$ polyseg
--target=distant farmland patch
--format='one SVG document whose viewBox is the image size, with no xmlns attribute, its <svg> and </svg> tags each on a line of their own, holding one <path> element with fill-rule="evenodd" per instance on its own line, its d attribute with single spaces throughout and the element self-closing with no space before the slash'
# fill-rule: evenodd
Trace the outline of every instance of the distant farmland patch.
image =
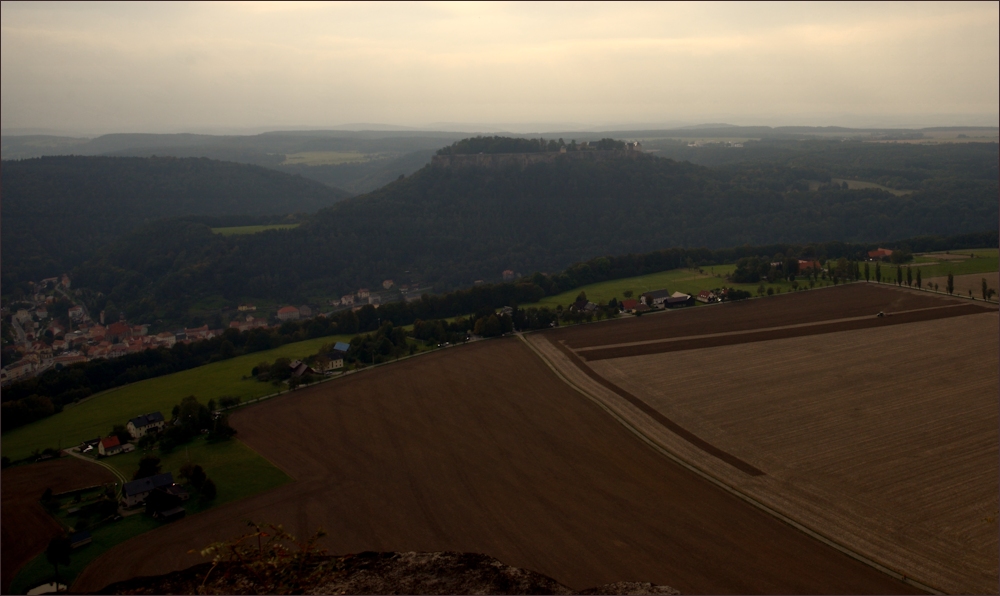
<svg viewBox="0 0 1000 596">
<path fill-rule="evenodd" d="M 242 226 L 228 227 L 212 228 L 213 232 L 224 236 L 253 234 L 270 230 L 282 230 L 293 229 L 301 225 L 296 223 L 294 224 L 255 225 L 249 226 Z"/>
<path fill-rule="evenodd" d="M 887 187 L 874 183 L 870 182 L 855 180 L 835 178 L 831 180 L 836 183 L 847 183 L 849 189 L 853 190 L 858 189 L 876 189 L 883 190 L 897 196 L 901 196 L 914 193 L 912 190 L 900 190 Z"/>
<path fill-rule="evenodd" d="M 355 151 L 337 152 L 339 151 L 317 151 L 313 152 L 304 152 L 289 154 L 285 156 L 285 161 L 280 165 L 304 165 L 308 166 L 337 165 L 353 163 L 361 163 L 369 161 L 379 156 L 370 154 L 366 154 Z"/>
</svg>

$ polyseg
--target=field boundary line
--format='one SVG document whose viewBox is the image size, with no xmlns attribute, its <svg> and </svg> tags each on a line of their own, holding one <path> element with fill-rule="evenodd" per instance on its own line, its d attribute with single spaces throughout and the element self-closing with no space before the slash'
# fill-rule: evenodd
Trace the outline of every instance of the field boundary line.
<svg viewBox="0 0 1000 596">
<path fill-rule="evenodd" d="M 671 338 L 656 339 L 622 343 L 583 347 L 572 351 L 580 354 L 590 351 L 614 348 L 677 342 L 697 339 L 746 335 L 763 332 L 811 327 L 828 324 L 840 323 L 871 319 L 874 315 L 859 316 L 780 326 L 707 334 L 682 336 Z M 886 317 L 926 311 L 955 308 L 967 306 L 967 301 L 953 304 L 900 311 L 889 312 L 885 313 Z"/>
<path fill-rule="evenodd" d="M 120 481 L 120 485 L 116 490 L 116 499 L 121 496 L 124 485 L 127 481 L 123 473 L 113 466 L 104 462 L 89 458 L 77 453 L 70 448 L 63 451 L 70 456 L 84 461 L 98 465 L 108 470 Z"/>
<path fill-rule="evenodd" d="M 944 594 L 945 592 L 931 587 L 917 580 L 911 578 L 859 553 L 812 529 L 741 491 L 697 466 L 682 459 L 644 433 L 614 410 L 600 398 L 579 386 L 567 377 L 544 355 L 519 333 L 520 340 L 562 381 L 609 414 L 616 421 L 657 452 L 681 466 L 738 498 L 784 523 L 858 561 L 907 584 L 932 594 Z"/>
</svg>

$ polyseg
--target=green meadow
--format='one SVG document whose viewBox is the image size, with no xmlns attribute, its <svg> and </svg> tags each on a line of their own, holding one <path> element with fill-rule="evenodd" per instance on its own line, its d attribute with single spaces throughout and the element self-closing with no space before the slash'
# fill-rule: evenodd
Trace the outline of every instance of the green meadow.
<svg viewBox="0 0 1000 596">
<path fill-rule="evenodd" d="M 275 349 L 254 353 L 113 389 L 91 397 L 67 408 L 63 412 L 6 433 L 0 439 L 1 452 L 13 460 L 25 458 L 37 449 L 70 447 L 89 439 L 107 435 L 115 424 L 124 424 L 133 416 L 159 410 L 168 418 L 173 407 L 188 395 L 194 395 L 203 403 L 224 396 L 237 396 L 246 400 L 278 392 L 275 386 L 248 378 L 253 367 L 261 361 L 272 361 L 280 357 L 301 358 L 316 353 L 323 344 L 335 341 L 350 341 L 351 336 L 337 335 L 288 344 Z"/>
<path fill-rule="evenodd" d="M 236 235 L 242 235 L 253 234 L 269 230 L 283 230 L 292 229 L 297 227 L 301 224 L 297 223 L 293 224 L 253 225 L 249 226 L 243 226 L 225 227 L 211 228 L 212 232 L 225 236 Z"/>
<path fill-rule="evenodd" d="M 952 251 L 945 253 L 922 253 L 914 256 L 914 262 L 903 266 L 909 266 L 915 269 L 919 267 L 923 278 L 946 276 L 950 273 L 954 275 L 960 275 L 998 272 L 998 248 L 983 248 L 970 250 Z M 886 270 L 895 275 L 895 265 L 885 264 L 882 268 L 884 278 Z M 957 260 L 948 260 L 947 256 L 961 255 L 970 257 Z"/>
<path fill-rule="evenodd" d="M 543 307 L 554 308 L 560 305 L 565 307 L 574 302 L 581 291 L 585 292 L 589 301 L 605 305 L 612 298 L 623 301 L 625 291 L 632 290 L 634 300 L 644 292 L 662 289 L 681 292 L 696 296 L 701 290 L 712 290 L 723 286 L 743 289 L 755 295 L 760 284 L 733 284 L 726 281 L 726 276 L 736 268 L 734 264 L 708 266 L 702 269 L 681 269 L 597 283 L 577 288 L 557 295 L 546 297 L 536 303 L 521 305 L 522 308 L 535 307 Z M 769 287 L 776 293 L 793 291 L 792 283 L 782 280 L 769 284 L 764 282 L 765 290 Z M 797 282 L 800 289 L 809 287 L 809 281 L 802 279 Z M 821 285 L 832 284 L 829 280 L 817 282 Z"/>
</svg>

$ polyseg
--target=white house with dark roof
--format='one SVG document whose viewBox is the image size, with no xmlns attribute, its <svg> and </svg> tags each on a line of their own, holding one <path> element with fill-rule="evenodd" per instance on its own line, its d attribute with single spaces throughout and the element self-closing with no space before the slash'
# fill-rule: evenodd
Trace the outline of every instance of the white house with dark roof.
<svg viewBox="0 0 1000 596">
<path fill-rule="evenodd" d="M 126 427 L 131 436 L 136 439 L 140 438 L 149 432 L 156 432 L 162 429 L 165 424 L 164 416 L 159 411 L 147 414 L 141 415 L 129 420 Z"/>
<path fill-rule="evenodd" d="M 648 307 L 654 307 L 663 308 L 671 296 L 671 292 L 665 288 L 661 290 L 656 290 L 644 293 L 641 295 L 641 299 Z"/>
</svg>

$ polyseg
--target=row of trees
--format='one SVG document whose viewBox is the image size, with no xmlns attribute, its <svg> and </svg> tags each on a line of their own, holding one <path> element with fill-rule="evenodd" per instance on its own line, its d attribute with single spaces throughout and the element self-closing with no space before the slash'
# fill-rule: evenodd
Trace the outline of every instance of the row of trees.
<svg viewBox="0 0 1000 596">
<path fill-rule="evenodd" d="M 479 136 L 458 141 L 437 151 L 437 155 L 486 154 L 557 152 L 564 150 L 569 151 L 581 150 L 584 146 L 580 145 L 574 140 L 567 144 L 561 137 L 557 140 L 540 138 L 536 139 L 526 138 L 516 138 L 496 136 Z M 604 138 L 598 141 L 586 144 L 587 149 L 608 150 L 620 150 L 626 148 L 626 143 L 612 138 Z"/>
</svg>

